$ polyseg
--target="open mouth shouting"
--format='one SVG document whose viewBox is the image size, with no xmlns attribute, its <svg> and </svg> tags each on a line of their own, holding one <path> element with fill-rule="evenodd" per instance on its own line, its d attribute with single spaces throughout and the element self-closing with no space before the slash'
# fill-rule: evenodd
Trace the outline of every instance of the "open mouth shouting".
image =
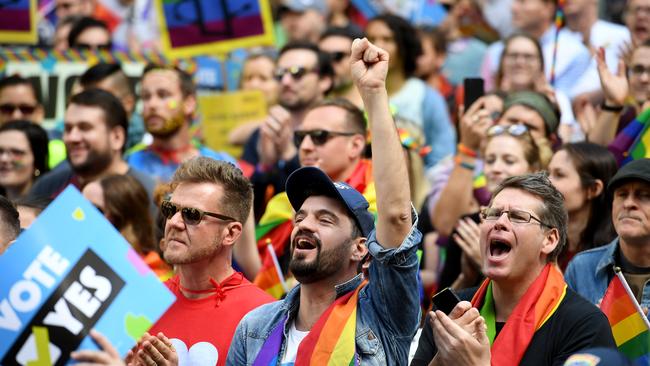
<svg viewBox="0 0 650 366">
<path fill-rule="evenodd" d="M 320 248 L 320 240 L 316 238 L 313 234 L 309 233 L 303 231 L 298 233 L 294 239 L 292 245 L 293 246 L 292 250 L 294 255 L 300 254 L 305 255 L 311 252 Z"/>
</svg>

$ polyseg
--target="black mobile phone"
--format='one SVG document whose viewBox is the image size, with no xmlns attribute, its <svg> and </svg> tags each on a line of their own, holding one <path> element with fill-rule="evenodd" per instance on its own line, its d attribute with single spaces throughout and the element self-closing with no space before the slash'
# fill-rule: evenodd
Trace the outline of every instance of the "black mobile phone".
<svg viewBox="0 0 650 366">
<path fill-rule="evenodd" d="M 448 287 L 443 290 L 435 294 L 432 298 L 432 302 L 435 306 L 435 310 L 439 310 L 448 315 L 459 302 L 461 301 L 454 291 Z"/>
<path fill-rule="evenodd" d="M 468 110 L 473 103 L 478 99 L 484 95 L 484 80 L 481 78 L 464 78 L 464 104 L 465 110 Z"/>
</svg>

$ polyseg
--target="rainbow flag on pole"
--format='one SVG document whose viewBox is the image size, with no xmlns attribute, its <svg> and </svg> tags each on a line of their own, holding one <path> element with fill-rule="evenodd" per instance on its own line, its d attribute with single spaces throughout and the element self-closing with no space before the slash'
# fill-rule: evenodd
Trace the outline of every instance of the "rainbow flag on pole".
<svg viewBox="0 0 650 366">
<path fill-rule="evenodd" d="M 640 365 L 650 365 L 650 324 L 632 292 L 619 268 L 615 267 L 615 276 L 610 283 L 608 288 L 601 302 L 600 308 L 608 318 L 619 351 L 625 355 L 630 359 Z"/>
</svg>

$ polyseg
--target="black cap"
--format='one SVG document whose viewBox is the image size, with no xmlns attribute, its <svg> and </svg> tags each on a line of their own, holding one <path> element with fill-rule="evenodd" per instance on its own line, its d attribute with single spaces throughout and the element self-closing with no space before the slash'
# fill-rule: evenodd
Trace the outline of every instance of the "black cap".
<svg viewBox="0 0 650 366">
<path fill-rule="evenodd" d="M 363 195 L 351 186 L 343 182 L 334 182 L 321 169 L 314 167 L 303 167 L 293 172 L 288 178 L 286 184 L 286 192 L 289 200 L 295 211 L 298 211 L 308 197 L 316 195 L 321 195 L 333 198 L 341 202 L 347 209 L 359 227 L 364 236 L 367 237 L 374 228 L 374 217 L 368 210 L 369 204 Z"/>
<path fill-rule="evenodd" d="M 634 160 L 621 167 L 611 180 L 609 181 L 607 189 L 610 194 L 623 183 L 632 180 L 638 180 L 650 183 L 650 159 L 646 158 Z"/>
</svg>

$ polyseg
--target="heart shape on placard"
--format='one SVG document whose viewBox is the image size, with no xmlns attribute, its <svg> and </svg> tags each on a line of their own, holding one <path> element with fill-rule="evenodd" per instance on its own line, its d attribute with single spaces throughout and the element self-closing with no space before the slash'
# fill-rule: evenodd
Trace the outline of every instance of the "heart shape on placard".
<svg viewBox="0 0 650 366">
<path fill-rule="evenodd" d="M 188 351 L 187 347 L 183 341 L 175 338 L 174 337 L 171 341 L 176 350 L 178 356 L 179 366 L 191 366 L 202 365 L 209 366 L 216 365 L 219 358 L 218 350 L 211 343 L 205 342 L 199 342 L 192 345 Z"/>
<path fill-rule="evenodd" d="M 127 334 L 135 341 L 137 342 L 142 336 L 152 325 L 150 319 L 143 315 L 137 316 L 131 313 L 127 313 L 125 320 L 125 326 Z"/>
</svg>

